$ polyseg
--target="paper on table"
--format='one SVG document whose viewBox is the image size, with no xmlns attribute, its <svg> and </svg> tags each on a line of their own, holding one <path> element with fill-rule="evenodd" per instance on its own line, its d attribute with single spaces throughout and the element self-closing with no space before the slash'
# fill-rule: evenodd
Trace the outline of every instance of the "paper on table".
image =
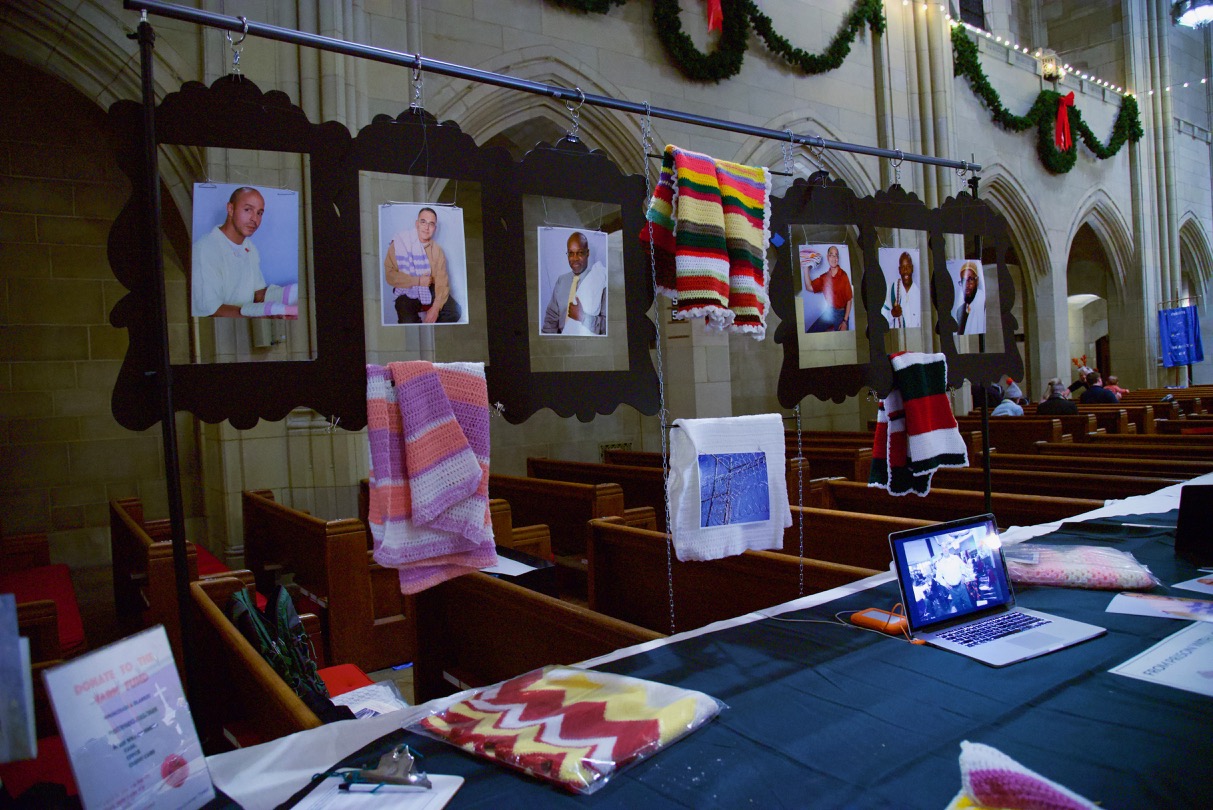
<svg viewBox="0 0 1213 810">
<path fill-rule="evenodd" d="M 1106 612 L 1158 617 L 1165 618 L 1213 622 L 1213 601 L 1137 593 L 1120 593 L 1107 606 Z"/>
<path fill-rule="evenodd" d="M 347 791 L 339 789 L 345 780 L 339 777 L 330 777 L 316 787 L 295 806 L 296 810 L 372 810 L 391 807 L 395 810 L 439 810 L 447 804 L 464 782 L 462 777 L 446 775 L 428 775 L 433 786 L 430 790 L 397 786 L 385 786 L 375 792 L 364 790 Z"/>
<path fill-rule="evenodd" d="M 498 555 L 498 559 L 496 564 L 480 569 L 484 572 L 490 574 L 499 574 L 512 577 L 521 575 L 538 569 L 517 561 L 508 558 L 502 555 Z"/>
<path fill-rule="evenodd" d="M 1213 697 L 1213 627 L 1206 623 L 1192 624 L 1167 638 L 1131 659 L 1113 668 L 1109 672 Z"/>
<path fill-rule="evenodd" d="M 1213 594 L 1213 576 L 1204 576 L 1183 582 L 1174 584 L 1172 588 L 1179 588 L 1209 594 Z"/>
</svg>

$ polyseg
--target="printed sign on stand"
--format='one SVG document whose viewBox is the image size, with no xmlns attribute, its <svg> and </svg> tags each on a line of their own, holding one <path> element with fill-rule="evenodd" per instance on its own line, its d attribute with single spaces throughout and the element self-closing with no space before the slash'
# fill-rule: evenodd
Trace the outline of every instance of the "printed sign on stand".
<svg viewBox="0 0 1213 810">
<path fill-rule="evenodd" d="M 45 682 L 84 807 L 90 810 L 133 807 L 194 809 L 204 805 L 215 796 L 204 757 L 163 626 L 156 626 L 44 672 Z"/>
</svg>

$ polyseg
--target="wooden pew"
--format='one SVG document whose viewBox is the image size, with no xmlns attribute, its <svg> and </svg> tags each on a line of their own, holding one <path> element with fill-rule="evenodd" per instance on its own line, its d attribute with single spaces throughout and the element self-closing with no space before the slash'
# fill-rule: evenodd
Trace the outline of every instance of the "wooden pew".
<svg viewBox="0 0 1213 810">
<path fill-rule="evenodd" d="M 824 483 L 815 507 L 914 518 L 933 521 L 944 521 L 984 513 L 984 493 L 933 487 L 925 498 L 914 495 L 894 496 L 858 483 L 832 480 Z M 1030 525 L 1064 519 L 1103 506 L 1103 500 L 1065 498 L 994 493 L 992 497 L 992 509 L 999 526 Z"/>
<path fill-rule="evenodd" d="M 508 502 L 502 499 L 490 499 L 489 504 L 491 521 L 496 545 L 514 549 L 547 560 L 551 560 L 552 552 L 549 526 L 544 524 L 526 526 L 513 526 L 512 511 Z"/>
<path fill-rule="evenodd" d="M 1156 429 L 1159 434 L 1175 436 L 1182 435 L 1208 435 L 1213 434 L 1213 415 L 1189 415 L 1182 419 L 1156 420 Z"/>
<path fill-rule="evenodd" d="M 870 443 L 866 446 L 833 445 L 820 442 L 810 444 L 802 442 L 801 453 L 816 477 L 845 477 L 851 480 L 866 481 L 869 475 L 872 461 L 872 451 Z M 798 448 L 794 439 L 785 443 L 786 452 L 789 458 L 794 458 Z"/>
<path fill-rule="evenodd" d="M 658 531 L 665 531 L 665 485 L 663 473 L 660 467 L 594 463 L 541 458 L 527 458 L 527 476 L 531 478 L 592 484 L 617 484 L 623 489 L 625 504 L 629 507 L 650 507 L 654 510 L 655 522 L 653 528 Z M 799 467 L 804 466 L 803 480 L 806 484 L 810 480 L 808 466 L 793 459 L 787 459 L 786 478 L 790 501 L 797 502 L 796 491 L 801 481 Z"/>
<path fill-rule="evenodd" d="M 1093 474 L 992 468 L 991 473 L 992 492 L 1101 500 L 1122 498 L 1149 493 L 1184 480 L 1170 477 L 1120 475 L 1112 476 Z M 950 468 L 938 470 L 933 479 L 933 487 L 984 492 L 984 471 L 976 467 Z"/>
<path fill-rule="evenodd" d="M 629 507 L 647 506 L 653 508 L 655 517 L 655 529 L 665 531 L 665 484 L 661 467 L 600 464 L 544 458 L 527 458 L 527 474 L 529 478 L 590 484 L 616 484 L 621 488 L 625 504 Z"/>
<path fill-rule="evenodd" d="M 1160 458 L 1164 459 L 1201 461 L 1213 458 L 1213 449 L 1204 444 L 1193 443 L 1189 445 L 1172 444 L 1153 444 L 1146 442 L 1136 442 L 1126 441 L 1121 443 L 1091 442 L 1068 446 L 1054 445 L 1042 442 L 1037 444 L 1036 449 L 1039 454 L 1055 455 L 1072 455 L 1081 457 L 1098 458 L 1106 456 L 1137 458 Z M 1090 468 L 1092 462 L 1088 461 L 1086 465 Z"/>
<path fill-rule="evenodd" d="M 232 594 L 247 585 L 237 577 L 218 577 L 190 583 L 194 620 L 191 655 L 200 662 L 190 698 L 205 751 L 210 755 L 228 749 L 223 732 L 226 726 L 237 723 L 243 728 L 255 729 L 264 742 L 321 725 L 320 720 L 249 643 L 227 617 L 224 610 Z"/>
<path fill-rule="evenodd" d="M 371 558 L 363 522 L 354 518 L 326 521 L 275 502 L 271 491 L 242 492 L 245 558 L 261 592 L 268 593 L 280 575 L 288 572 L 316 609 L 324 625 L 325 659 L 331 664 L 354 663 L 367 673 L 413 660 L 412 608 L 400 592 L 398 571 L 378 565 Z"/>
<path fill-rule="evenodd" d="M 1110 412 L 1124 411 L 1129 425 L 1133 426 L 1136 434 L 1147 434 L 1155 432 L 1154 422 L 1155 418 L 1155 411 L 1153 405 L 1126 405 L 1122 403 L 1102 405 L 1092 405 L 1079 403 L 1079 413 L 1095 413 L 1098 418 Z M 1108 433 L 1121 433 L 1129 431 L 1108 429 Z M 1105 424 L 1101 420 L 1101 426 Z"/>
<path fill-rule="evenodd" d="M 1130 422 L 1126 410 L 1115 406 L 1089 406 L 1078 404 L 1079 416 L 1089 414 L 1095 417 L 1097 427 L 1103 429 L 1110 434 L 1116 434 L 1137 433 L 1136 425 Z M 1036 404 L 1025 405 L 1025 416 L 1036 416 Z"/>
<path fill-rule="evenodd" d="M 888 535 L 893 532 L 930 524 L 935 521 L 878 515 L 792 505 L 793 525 L 785 530 L 783 553 L 794 556 L 870 569 L 887 570 L 891 557 Z M 801 544 L 800 517 L 804 517 L 803 552 Z"/>
<path fill-rule="evenodd" d="M 1194 434 L 1188 435 L 1156 433 L 1136 436 L 1128 435 L 1122 436 L 1118 435 L 1102 436 L 1096 442 L 1102 445 L 1124 445 L 1153 446 L 1161 448 L 1178 447 L 1209 447 L 1213 457 L 1213 434 Z M 1168 422 L 1172 420 L 1161 420 Z"/>
<path fill-rule="evenodd" d="M 114 603 L 119 620 L 129 631 L 159 623 L 164 625 L 176 659 L 181 662 L 180 622 L 171 536 L 167 521 L 145 521 L 140 498 L 128 498 L 109 501 L 109 511 Z M 199 578 L 197 546 L 190 542 L 187 546 L 187 568 L 190 582 Z"/>
<path fill-rule="evenodd" d="M 417 609 L 416 640 L 417 656 L 414 671 L 415 698 L 418 703 L 456 691 L 461 685 L 478 686 L 491 684 L 549 664 L 572 664 L 634 644 L 661 638 L 661 634 L 579 607 L 475 571 L 428 589 L 415 597 Z"/>
<path fill-rule="evenodd" d="M 1213 471 L 1213 460 L 1205 461 L 1179 460 L 1159 457 L 1153 455 L 1142 457 L 1098 457 L 1097 474 L 1103 476 L 1138 476 L 1172 478 L 1187 480 Z M 993 469 L 1015 469 L 1072 473 L 1076 471 L 1090 471 L 1092 467 L 1092 457 L 1083 455 L 1011 454 L 996 452 L 991 455 Z M 981 466 L 981 457 L 977 458 L 976 465 Z"/>
<path fill-rule="evenodd" d="M 1026 417 L 991 418 L 989 422 L 990 442 L 994 448 L 1008 452 L 1030 452 L 1035 442 L 1044 441 L 1058 443 L 1074 441 L 1067 434 L 1063 434 L 1061 420 L 1046 417 L 1032 418 Z M 969 417 L 959 417 L 957 421 L 962 430 L 981 430 L 980 420 Z"/>
<path fill-rule="evenodd" d="M 1144 396 L 1139 393 L 1135 392 L 1121 398 L 1119 404 L 1125 407 L 1131 407 L 1147 405 L 1152 406 L 1155 418 L 1179 418 L 1187 412 L 1177 397 L 1169 400 L 1163 400 L 1162 397 Z M 1197 407 L 1197 402 L 1194 398 L 1188 400 L 1189 407 Z"/>
<path fill-rule="evenodd" d="M 683 631 L 776 605 L 800 596 L 799 585 L 802 576 L 805 595 L 853 582 L 878 572 L 870 569 L 812 560 L 802 560 L 783 554 L 753 551 L 715 561 L 679 562 L 671 553 L 676 630 Z M 591 521 L 590 556 L 590 609 L 660 632 L 670 630 L 669 582 L 666 563 L 669 534 L 633 528 L 610 519 Z"/>
</svg>

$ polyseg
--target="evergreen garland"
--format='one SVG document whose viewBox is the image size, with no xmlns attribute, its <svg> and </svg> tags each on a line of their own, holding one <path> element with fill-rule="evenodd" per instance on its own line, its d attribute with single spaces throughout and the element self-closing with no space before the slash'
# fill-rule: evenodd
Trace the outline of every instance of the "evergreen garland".
<svg viewBox="0 0 1213 810">
<path fill-rule="evenodd" d="M 1025 116 L 1016 116 L 1006 108 L 981 68 L 976 42 L 969 38 L 962 26 L 954 26 L 952 33 L 955 73 L 966 78 L 974 92 L 991 113 L 994 120 L 998 125 L 1012 132 L 1022 132 L 1034 125 L 1038 128 L 1037 149 L 1040 160 L 1047 170 L 1055 174 L 1068 173 L 1078 160 L 1076 146 L 1064 151 L 1058 149 L 1055 144 L 1056 115 L 1061 94 L 1052 90 L 1042 90 Z M 1117 154 L 1126 142 L 1137 142 L 1143 135 L 1138 106 L 1134 96 L 1124 96 L 1108 144 L 1104 146 L 1083 119 L 1077 107 L 1067 107 L 1071 132 L 1099 159 L 1107 159 Z"/>
<path fill-rule="evenodd" d="M 658 36 L 674 64 L 688 78 L 696 81 L 717 83 L 740 73 L 752 28 L 771 51 L 806 75 L 814 75 L 838 69 L 849 54 L 851 46 L 865 25 L 874 33 L 884 33 L 885 27 L 882 0 L 857 0 L 833 39 L 822 54 L 812 54 L 797 48 L 776 32 L 772 20 L 759 9 L 754 0 L 721 0 L 722 30 L 716 49 L 707 55 L 700 51 L 681 27 L 679 0 L 653 0 L 653 19 Z M 623 4 L 627 0 L 550 0 L 557 5 L 586 13 L 606 13 L 614 6 Z"/>
</svg>

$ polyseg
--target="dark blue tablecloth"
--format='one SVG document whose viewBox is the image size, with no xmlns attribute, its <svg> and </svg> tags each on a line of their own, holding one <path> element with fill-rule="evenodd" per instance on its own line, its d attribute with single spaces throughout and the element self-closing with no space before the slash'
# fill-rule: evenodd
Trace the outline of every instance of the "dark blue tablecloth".
<svg viewBox="0 0 1213 810">
<path fill-rule="evenodd" d="M 1112 592 L 1028 588 L 1018 593 L 1021 604 L 1108 627 L 1107 635 L 1069 649 L 998 670 L 961 656 L 836 625 L 768 620 L 705 635 L 606 665 L 600 669 L 705 691 L 729 705 L 715 721 L 660 754 L 619 775 L 601 791 L 589 797 L 573 796 L 427 739 L 408 737 L 425 755 L 429 772 L 461 774 L 467 780 L 450 807 L 737 808 L 869 807 L 942 808 L 959 789 L 958 744 L 965 739 L 986 743 L 1107 808 L 1213 807 L 1213 699 L 1112 674 L 1106 671 L 1187 625 L 1182 621 L 1105 613 Z M 1038 542 L 1111 544 L 1132 552 L 1167 584 L 1192 578 L 1196 569 L 1173 556 L 1174 513 L 1103 520 L 1083 528 L 1074 523 Z M 784 618 L 830 620 L 836 611 L 876 606 L 887 608 L 899 600 L 894 583 Z M 1122 527 L 1125 522 L 1159 524 L 1159 528 Z"/>
</svg>

